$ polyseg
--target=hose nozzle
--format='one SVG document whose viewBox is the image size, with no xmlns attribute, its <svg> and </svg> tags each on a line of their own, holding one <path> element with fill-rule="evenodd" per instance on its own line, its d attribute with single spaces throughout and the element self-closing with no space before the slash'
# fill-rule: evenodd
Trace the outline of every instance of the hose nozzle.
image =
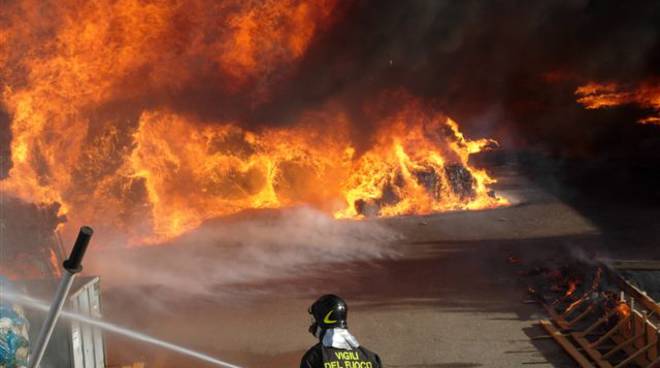
<svg viewBox="0 0 660 368">
<path fill-rule="evenodd" d="M 68 259 L 63 262 L 63 267 L 71 273 L 78 273 L 82 271 L 82 260 L 89 244 L 91 238 L 93 234 L 93 229 L 87 226 L 82 226 L 75 243 Z"/>
</svg>

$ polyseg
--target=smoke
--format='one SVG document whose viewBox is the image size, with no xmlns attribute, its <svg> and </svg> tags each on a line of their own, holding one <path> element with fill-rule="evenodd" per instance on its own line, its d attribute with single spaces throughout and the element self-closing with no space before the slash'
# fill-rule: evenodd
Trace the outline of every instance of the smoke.
<svg viewBox="0 0 660 368">
<path fill-rule="evenodd" d="M 0 267 L 3 276 L 22 279 L 45 277 L 50 277 L 57 272 L 54 268 L 60 266 L 47 261 L 53 257 L 61 257 L 60 251 L 54 233 L 57 226 L 64 222 L 65 218 L 57 215 L 59 209 L 58 205 L 39 205 L 28 203 L 7 195 L 4 191 L 0 191 Z"/>
<path fill-rule="evenodd" d="M 398 252 L 394 246 L 401 237 L 398 233 L 376 222 L 366 221 L 338 221 L 307 206 L 269 212 L 255 212 L 207 222 L 199 228 L 178 238 L 160 246 L 125 249 L 92 249 L 84 266 L 89 272 L 103 276 L 104 288 L 120 287 L 123 291 L 134 287 L 137 293 L 143 293 L 147 290 L 156 290 L 154 302 L 179 298 L 183 295 L 192 295 L 207 298 L 239 294 L 245 296 L 259 292 L 258 283 L 266 281 L 272 282 L 297 277 L 305 272 L 321 270 L 343 262 L 357 262 L 397 256 Z"/>
<path fill-rule="evenodd" d="M 438 108 L 460 121 L 468 135 L 493 132 L 496 139 L 509 143 L 508 147 L 524 145 L 538 145 L 574 153 L 580 149 L 595 150 L 606 148 L 600 138 L 619 127 L 605 124 L 576 104 L 573 92 L 577 86 L 589 80 L 611 80 L 636 81 L 657 74 L 660 46 L 659 30 L 660 6 L 657 2 L 643 1 L 623 6 L 615 1 L 498 1 L 358 2 L 336 27 L 319 37 L 309 50 L 295 78 L 281 86 L 282 92 L 276 93 L 267 116 L 274 116 L 284 101 L 300 102 L 298 107 L 329 98 L 340 98 L 362 124 L 356 128 L 355 138 L 367 136 L 374 122 L 362 114 L 362 107 L 373 91 L 401 88 L 435 102 Z M 500 114 L 485 122 L 481 117 L 494 110 L 501 110 Z"/>
</svg>

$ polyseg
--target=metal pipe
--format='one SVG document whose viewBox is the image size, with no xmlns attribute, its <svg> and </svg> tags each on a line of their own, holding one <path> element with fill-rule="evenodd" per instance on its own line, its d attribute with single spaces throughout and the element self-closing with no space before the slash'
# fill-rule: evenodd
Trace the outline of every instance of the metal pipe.
<svg viewBox="0 0 660 368">
<path fill-rule="evenodd" d="M 46 348 L 48 342 L 51 336 L 58 318 L 60 314 L 75 277 L 75 273 L 72 273 L 65 271 L 59 285 L 49 312 L 45 321 L 43 324 L 37 339 L 35 347 L 29 360 L 29 367 L 32 368 L 38 367 Z"/>
<path fill-rule="evenodd" d="M 42 359 L 53 331 L 61 312 L 76 275 L 78 273 L 82 271 L 82 260 L 94 230 L 89 227 L 85 226 L 81 228 L 76 241 L 69 257 L 63 264 L 64 272 L 48 314 L 39 334 L 31 356 L 29 360 L 29 368 L 38 368 Z"/>
</svg>

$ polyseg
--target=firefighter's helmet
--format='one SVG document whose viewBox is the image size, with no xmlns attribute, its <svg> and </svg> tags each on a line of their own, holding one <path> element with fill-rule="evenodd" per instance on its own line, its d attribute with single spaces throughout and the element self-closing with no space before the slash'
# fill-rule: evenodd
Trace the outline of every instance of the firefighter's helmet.
<svg viewBox="0 0 660 368">
<path fill-rule="evenodd" d="M 335 295 L 329 294 L 321 297 L 317 300 L 309 307 L 308 311 L 312 318 L 312 323 L 310 326 L 309 331 L 317 337 L 324 331 L 333 328 L 347 328 L 347 314 L 348 310 L 347 305 L 343 299 Z"/>
</svg>

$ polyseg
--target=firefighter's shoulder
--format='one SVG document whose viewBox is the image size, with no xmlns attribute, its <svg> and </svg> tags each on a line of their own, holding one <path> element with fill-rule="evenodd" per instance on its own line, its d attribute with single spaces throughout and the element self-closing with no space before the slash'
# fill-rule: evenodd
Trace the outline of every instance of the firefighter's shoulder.
<svg viewBox="0 0 660 368">
<path fill-rule="evenodd" d="M 322 367 L 323 363 L 322 352 L 322 344 L 318 343 L 307 350 L 307 352 L 302 356 L 300 368 L 311 368 Z"/>
<path fill-rule="evenodd" d="M 378 354 L 361 345 L 358 349 L 360 349 L 370 362 L 371 361 L 377 363 L 377 368 L 381 368 L 382 366 L 381 360 Z"/>
</svg>

